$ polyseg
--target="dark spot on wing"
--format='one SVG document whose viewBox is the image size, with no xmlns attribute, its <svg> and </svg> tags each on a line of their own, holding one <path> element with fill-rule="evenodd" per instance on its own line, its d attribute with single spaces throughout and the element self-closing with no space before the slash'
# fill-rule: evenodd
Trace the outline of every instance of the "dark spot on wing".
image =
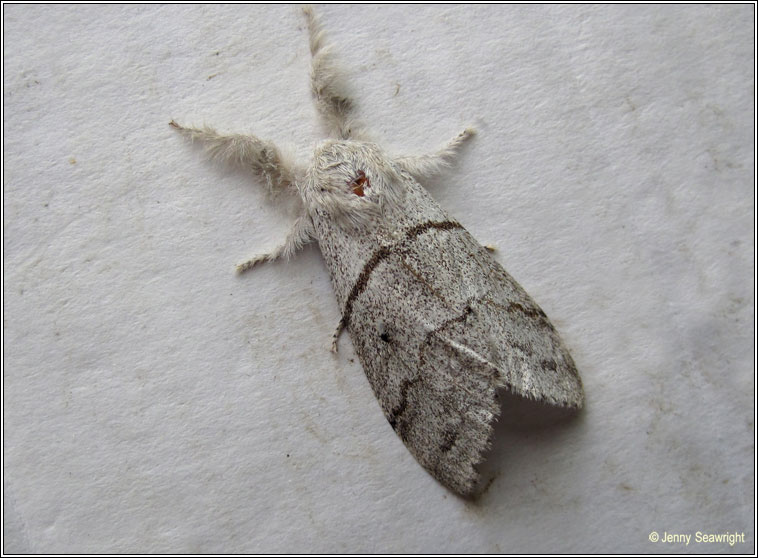
<svg viewBox="0 0 758 558">
<path fill-rule="evenodd" d="M 458 437 L 459 433 L 457 429 L 448 429 L 443 436 L 443 440 L 439 447 L 439 448 L 442 453 L 446 453 L 452 449 Z"/>
</svg>

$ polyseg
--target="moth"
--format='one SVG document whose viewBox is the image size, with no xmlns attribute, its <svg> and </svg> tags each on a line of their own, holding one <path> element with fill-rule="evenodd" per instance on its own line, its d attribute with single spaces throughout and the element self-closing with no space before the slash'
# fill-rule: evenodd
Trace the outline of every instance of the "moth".
<svg viewBox="0 0 758 558">
<path fill-rule="evenodd" d="M 208 127 L 198 129 L 181 126 L 172 120 L 169 124 L 191 139 L 201 141 L 214 158 L 240 164 L 261 177 L 270 192 L 290 192 L 299 196 L 300 212 L 283 244 L 238 266 L 241 273 L 265 262 L 291 256 L 312 240 L 317 242 L 329 272 L 342 315 L 331 340 L 334 352 L 342 330 L 348 330 L 356 352 L 388 422 L 420 464 L 443 485 L 462 496 L 476 495 L 479 485 L 476 467 L 491 442 L 493 427 L 500 410 L 497 392 L 502 389 L 553 405 L 580 408 L 584 399 L 582 384 L 574 362 L 545 313 L 462 225 L 447 214 L 419 183 L 447 168 L 474 131 L 469 127 L 434 153 L 417 156 L 392 156 L 370 140 L 366 132 L 356 124 L 354 107 L 312 8 L 305 8 L 311 56 L 311 88 L 317 111 L 333 138 L 319 143 L 307 168 L 285 159 L 274 144 L 250 135 L 222 135 Z"/>
</svg>

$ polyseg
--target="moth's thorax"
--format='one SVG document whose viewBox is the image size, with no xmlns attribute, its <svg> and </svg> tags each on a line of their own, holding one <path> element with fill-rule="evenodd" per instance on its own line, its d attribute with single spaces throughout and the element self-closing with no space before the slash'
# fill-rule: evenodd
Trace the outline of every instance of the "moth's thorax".
<svg viewBox="0 0 758 558">
<path fill-rule="evenodd" d="M 317 146 L 311 166 L 308 170 L 300 192 L 310 214 L 328 215 L 336 224 L 364 227 L 377 220 L 387 207 L 401 202 L 403 190 L 401 173 L 391 159 L 376 144 L 349 140 L 327 140 Z"/>
</svg>

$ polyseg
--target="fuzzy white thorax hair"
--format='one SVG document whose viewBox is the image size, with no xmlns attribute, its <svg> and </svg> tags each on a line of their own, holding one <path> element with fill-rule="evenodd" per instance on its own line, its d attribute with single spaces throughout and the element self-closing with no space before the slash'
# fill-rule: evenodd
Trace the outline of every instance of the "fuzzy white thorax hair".
<svg viewBox="0 0 758 558">
<path fill-rule="evenodd" d="M 402 170 L 376 144 L 351 140 L 326 140 L 318 145 L 314 154 L 314 158 L 303 183 L 297 186 L 308 212 L 321 210 L 329 214 L 336 223 L 347 227 L 358 228 L 365 226 L 368 222 L 380 217 L 386 208 L 396 206 L 403 202 L 403 183 Z M 361 173 L 368 179 L 364 194 L 356 195 L 351 185 Z"/>
</svg>

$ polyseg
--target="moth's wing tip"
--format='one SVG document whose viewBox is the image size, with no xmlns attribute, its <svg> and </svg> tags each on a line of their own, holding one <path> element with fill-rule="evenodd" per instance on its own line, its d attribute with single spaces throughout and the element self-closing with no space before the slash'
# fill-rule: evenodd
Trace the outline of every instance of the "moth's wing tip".
<svg viewBox="0 0 758 558">
<path fill-rule="evenodd" d="M 585 394 L 582 382 L 578 372 L 574 365 L 570 369 L 565 372 L 566 376 L 570 379 L 568 386 L 564 386 L 564 388 L 561 392 L 563 397 L 557 399 L 555 405 L 566 408 L 571 408 L 579 411 L 585 406 Z"/>
<path fill-rule="evenodd" d="M 499 404 L 496 411 L 487 419 L 483 437 L 479 439 L 471 454 L 471 459 L 464 466 L 464 471 L 461 472 L 460 479 L 454 486 L 441 481 L 446 487 L 454 492 L 460 497 L 470 502 L 475 502 L 487 492 L 494 479 L 485 479 L 479 468 L 487 459 L 494 442 L 495 434 L 495 425 L 499 418 L 501 408 Z"/>
<path fill-rule="evenodd" d="M 552 385 L 550 390 L 541 398 L 547 403 L 551 405 L 568 409 L 576 409 L 577 411 L 583 408 L 585 403 L 585 395 L 582 383 L 578 374 L 572 375 L 566 372 L 567 377 L 570 381 L 557 385 Z"/>
<path fill-rule="evenodd" d="M 569 375 L 565 373 L 564 377 L 560 383 L 547 383 L 538 387 L 526 389 L 509 384 L 502 385 L 501 388 L 521 397 L 555 407 L 579 411 L 585 406 L 585 395 L 581 380 L 578 375 Z"/>
<path fill-rule="evenodd" d="M 469 500 L 475 500 L 486 491 L 487 486 L 482 483 L 478 466 L 485 461 L 487 453 L 490 449 L 494 433 L 494 424 L 495 420 L 494 416 L 487 428 L 486 438 L 469 445 L 467 457 L 452 466 L 448 465 L 444 470 L 437 469 L 420 462 L 430 475 L 446 488 L 460 497 Z"/>
<path fill-rule="evenodd" d="M 463 455 L 458 455 L 456 460 L 447 467 L 444 473 L 427 469 L 438 481 L 461 498 L 471 501 L 476 501 L 488 489 L 491 482 L 483 482 L 479 466 L 486 461 L 493 444 L 495 436 L 495 426 L 501 412 L 501 406 L 496 394 L 496 390 L 493 389 L 490 396 L 486 397 L 492 405 L 488 410 L 486 418 L 482 418 L 476 422 L 476 426 L 470 425 L 466 432 L 470 434 L 466 437 Z"/>
<path fill-rule="evenodd" d="M 578 386 L 570 395 L 567 399 L 561 402 L 561 406 L 575 409 L 578 411 L 584 408 L 586 400 L 584 390 L 580 382 Z"/>
</svg>

